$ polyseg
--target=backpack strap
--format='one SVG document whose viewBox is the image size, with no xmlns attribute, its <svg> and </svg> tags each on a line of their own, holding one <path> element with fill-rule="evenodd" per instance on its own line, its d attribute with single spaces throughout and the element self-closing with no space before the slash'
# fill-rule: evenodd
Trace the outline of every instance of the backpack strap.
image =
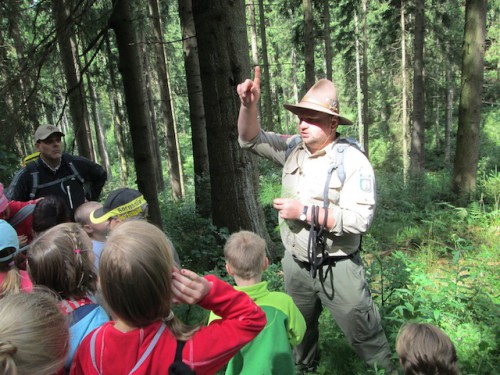
<svg viewBox="0 0 500 375">
<path fill-rule="evenodd" d="M 12 227 L 15 227 L 26 219 L 30 215 L 31 215 L 36 205 L 37 204 L 28 204 L 20 209 L 17 213 L 8 220 L 7 220 Z"/>
<path fill-rule="evenodd" d="M 72 314 L 71 319 L 70 326 L 72 326 L 76 324 L 88 315 L 93 311 L 99 307 L 99 305 L 97 304 L 91 303 L 93 304 L 89 304 L 81 306 L 74 310 Z"/>
<path fill-rule="evenodd" d="M 82 185 L 86 182 L 85 181 L 82 176 L 81 176 L 71 160 L 68 160 L 67 162 L 74 175 Z"/>
<path fill-rule="evenodd" d="M 298 145 L 302 142 L 303 142 L 302 138 L 299 136 L 294 136 L 290 141 L 287 146 L 287 148 L 285 152 L 285 163 L 291 153 L 295 148 Z"/>
<path fill-rule="evenodd" d="M 35 162 L 28 163 L 26 167 L 30 173 L 32 177 L 32 190 L 30 194 L 30 199 L 35 199 L 38 190 L 44 188 L 70 180 L 75 178 L 83 185 L 85 185 L 85 181 L 78 171 L 69 155 L 63 155 L 63 160 L 67 163 L 71 170 L 72 174 L 56 180 L 43 184 L 39 184 L 39 173 L 36 166 Z"/>
<path fill-rule="evenodd" d="M 32 177 L 32 189 L 30 195 L 30 199 L 35 199 L 37 190 L 38 190 L 38 184 L 39 180 L 38 177 L 38 173 L 39 173 L 36 166 L 36 161 L 35 161 L 28 163 L 26 166 L 26 168 L 30 173 Z"/>
</svg>

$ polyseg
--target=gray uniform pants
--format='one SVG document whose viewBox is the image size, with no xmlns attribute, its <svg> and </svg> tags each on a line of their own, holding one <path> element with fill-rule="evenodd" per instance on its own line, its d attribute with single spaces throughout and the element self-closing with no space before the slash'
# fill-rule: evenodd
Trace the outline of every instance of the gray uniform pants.
<svg viewBox="0 0 500 375">
<path fill-rule="evenodd" d="M 319 335 L 318 322 L 323 306 L 327 308 L 359 356 L 370 365 L 377 362 L 378 366 L 392 371 L 393 366 L 390 360 L 391 354 L 389 345 L 381 325 L 379 312 L 373 301 L 365 279 L 364 270 L 359 254 L 355 255 L 353 259 L 349 259 L 337 262 L 335 266 L 323 265 L 323 275 L 327 275 L 326 280 L 321 284 L 319 269 L 315 280 L 311 277 L 306 265 L 295 260 L 289 252 L 285 250 L 285 255 L 282 260 L 285 282 L 285 291 L 292 297 L 305 319 L 307 328 L 303 341 L 296 347 L 296 363 L 310 367 L 318 357 L 318 341 Z"/>
</svg>

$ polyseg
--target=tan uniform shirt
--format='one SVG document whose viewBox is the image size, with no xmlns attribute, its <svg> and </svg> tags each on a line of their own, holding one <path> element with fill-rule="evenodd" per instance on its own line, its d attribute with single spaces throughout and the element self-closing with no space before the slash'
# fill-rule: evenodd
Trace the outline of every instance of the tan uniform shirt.
<svg viewBox="0 0 500 375">
<path fill-rule="evenodd" d="M 345 179 L 342 185 L 337 172 L 333 172 L 328 189 L 328 202 L 329 214 L 334 216 L 335 224 L 325 236 L 326 249 L 330 255 L 343 255 L 350 254 L 358 250 L 360 243 L 361 235 L 368 230 L 372 222 L 375 208 L 375 180 L 373 168 L 364 154 L 354 147 L 346 147 L 343 161 L 345 174 Z M 301 142 L 296 146 L 285 161 L 286 148 L 292 138 L 261 130 L 255 138 L 247 142 L 239 140 L 240 146 L 283 166 L 282 181 L 282 198 L 296 199 L 308 206 L 311 211 L 311 205 L 324 206 L 324 190 L 328 172 L 328 167 L 334 163 L 336 155 L 335 147 L 339 147 L 338 140 L 312 155 Z M 280 230 L 283 243 L 286 249 L 299 260 L 308 261 L 308 243 L 310 226 L 298 220 L 286 220 L 280 219 Z"/>
</svg>

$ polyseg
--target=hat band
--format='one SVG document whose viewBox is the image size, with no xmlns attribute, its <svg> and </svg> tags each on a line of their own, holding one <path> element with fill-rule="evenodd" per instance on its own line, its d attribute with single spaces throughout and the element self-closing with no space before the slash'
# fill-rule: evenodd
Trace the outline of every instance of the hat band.
<svg viewBox="0 0 500 375">
<path fill-rule="evenodd" d="M 320 101 L 306 95 L 307 96 L 304 96 L 301 102 L 307 102 L 318 105 L 329 110 L 333 112 L 338 113 L 338 107 L 337 100 L 333 99 L 331 105 L 328 105 L 323 102 Z"/>
<path fill-rule="evenodd" d="M 104 215 L 102 217 L 98 218 L 99 222 L 102 222 L 116 216 L 121 219 L 124 219 L 136 216 L 138 214 L 144 210 L 143 206 L 147 206 L 147 202 L 142 195 L 141 196 L 126 204 L 118 207 L 108 212 Z"/>
</svg>

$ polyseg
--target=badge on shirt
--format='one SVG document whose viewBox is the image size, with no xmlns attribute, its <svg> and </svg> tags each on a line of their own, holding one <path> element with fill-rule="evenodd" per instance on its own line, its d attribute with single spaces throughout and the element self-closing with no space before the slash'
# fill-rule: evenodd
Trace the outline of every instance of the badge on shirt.
<svg viewBox="0 0 500 375">
<path fill-rule="evenodd" d="M 360 176 L 359 184 L 360 188 L 363 192 L 368 193 L 372 192 L 373 188 L 373 179 L 371 173 L 361 173 Z"/>
</svg>

